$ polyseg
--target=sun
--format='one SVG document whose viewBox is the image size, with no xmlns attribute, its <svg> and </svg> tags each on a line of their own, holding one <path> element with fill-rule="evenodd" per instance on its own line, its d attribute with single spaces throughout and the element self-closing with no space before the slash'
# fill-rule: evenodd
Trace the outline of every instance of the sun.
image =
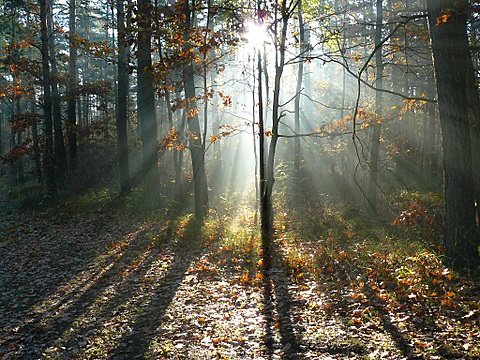
<svg viewBox="0 0 480 360">
<path fill-rule="evenodd" d="M 255 48 L 267 42 L 268 40 L 268 33 L 267 28 L 265 24 L 254 21 L 250 21 L 245 25 L 246 31 L 244 35 L 249 47 Z"/>
</svg>

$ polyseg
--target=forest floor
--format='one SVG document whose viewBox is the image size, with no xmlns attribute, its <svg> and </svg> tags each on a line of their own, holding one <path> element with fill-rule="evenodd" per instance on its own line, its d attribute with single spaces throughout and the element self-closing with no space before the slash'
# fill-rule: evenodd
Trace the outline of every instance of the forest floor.
<svg viewBox="0 0 480 360">
<path fill-rule="evenodd" d="M 316 235 L 293 231 L 296 220 L 283 214 L 278 222 L 274 266 L 266 273 L 262 272 L 262 260 L 251 214 L 246 210 L 235 215 L 220 215 L 212 210 L 212 216 L 200 227 L 187 215 L 164 210 L 138 213 L 135 207 L 125 201 L 106 197 L 81 203 L 77 200 L 28 211 L 13 207 L 5 193 L 0 194 L 0 359 L 422 359 L 480 359 L 480 295 L 478 278 L 451 273 L 443 267 L 435 253 L 417 244 L 399 244 L 384 234 L 381 247 L 376 239 L 360 234 L 353 223 L 326 210 L 316 224 Z"/>
</svg>

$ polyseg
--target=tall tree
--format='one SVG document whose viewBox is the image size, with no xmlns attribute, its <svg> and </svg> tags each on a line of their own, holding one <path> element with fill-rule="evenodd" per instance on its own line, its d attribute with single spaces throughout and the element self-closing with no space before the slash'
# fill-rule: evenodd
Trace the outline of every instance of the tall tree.
<svg viewBox="0 0 480 360">
<path fill-rule="evenodd" d="M 124 0 L 117 0 L 117 28 L 118 50 L 118 86 L 117 90 L 118 98 L 116 124 L 119 172 L 120 190 L 121 194 L 125 194 L 129 192 L 130 188 L 129 173 L 128 142 L 127 127 L 128 95 L 128 78 L 126 52 L 125 35 L 125 25 Z"/>
<path fill-rule="evenodd" d="M 183 68 L 184 85 L 187 104 L 187 108 L 188 126 L 190 133 L 189 141 L 193 172 L 195 195 L 195 214 L 198 220 L 202 220 L 207 211 L 209 206 L 207 181 L 205 167 L 205 153 L 199 121 L 195 87 L 194 70 L 194 66 L 193 59 L 188 59 Z M 183 7 L 185 21 L 184 26 L 184 31 L 185 51 L 189 53 L 192 47 L 190 35 L 190 31 L 192 27 L 194 14 L 191 10 L 189 1 L 185 0 Z"/>
<path fill-rule="evenodd" d="M 383 113 L 382 91 L 376 91 L 375 98 L 375 117 L 372 129 L 372 133 L 369 164 L 370 177 L 368 195 L 368 210 L 375 214 L 377 210 L 377 197 L 379 162 L 379 156 L 381 128 L 381 124 Z M 382 45 L 383 13 L 383 7 L 382 0 L 376 0 L 376 17 L 375 40 L 375 48 L 376 52 L 375 56 L 376 74 L 375 86 L 378 90 L 382 90 L 383 86 L 383 72 L 384 66 L 383 62 Z"/>
<path fill-rule="evenodd" d="M 140 122 L 142 146 L 142 173 L 144 178 L 145 188 L 145 193 L 149 201 L 155 203 L 158 198 L 159 173 L 158 168 L 157 141 L 157 126 L 156 117 L 155 96 L 151 72 L 152 68 L 151 48 L 151 15 L 152 5 L 149 0 L 140 0 L 138 3 L 138 52 L 137 56 L 138 88 L 138 114 Z"/>
<path fill-rule="evenodd" d="M 45 142 L 44 163 L 48 194 L 53 197 L 57 195 L 57 186 L 55 174 L 53 135 L 52 103 L 51 90 L 51 83 L 49 57 L 49 38 L 47 22 L 49 10 L 47 4 L 47 0 L 40 0 L 40 18 L 41 40 L 41 46 L 43 86 L 43 102 L 45 131 Z"/>
<path fill-rule="evenodd" d="M 476 228 L 472 174 L 472 168 L 470 130 L 467 108 L 467 79 L 470 57 L 466 23 L 469 4 L 467 0 L 427 0 L 427 7 L 429 19 L 429 25 L 437 87 L 439 112 L 442 129 L 444 158 L 445 225 L 445 235 L 444 242 L 446 263 L 454 268 L 474 268 L 480 264 L 480 258 L 478 250 L 480 243 Z"/>
<path fill-rule="evenodd" d="M 286 0 L 282 0 L 279 10 L 275 10 L 274 35 L 278 44 L 275 54 L 275 70 L 272 109 L 272 126 L 270 143 L 268 149 L 268 153 L 266 165 L 266 174 L 265 201 L 263 202 L 262 215 L 265 211 L 264 217 L 268 223 L 262 224 L 264 227 L 264 233 L 271 237 L 273 228 L 273 216 L 272 197 L 275 180 L 275 157 L 279 136 L 279 126 L 282 115 L 280 109 L 281 84 L 283 72 L 285 67 L 285 58 L 287 34 L 288 23 L 291 16 L 296 7 L 296 1 L 288 4 Z M 280 23 L 280 29 L 277 28 Z M 261 136 L 265 136 L 263 133 Z"/>
<path fill-rule="evenodd" d="M 51 85 L 52 107 L 54 134 L 54 149 L 56 169 L 57 184 L 60 186 L 64 185 L 64 179 L 67 167 L 67 161 L 64 141 L 62 121 L 61 106 L 58 79 L 59 76 L 57 66 L 55 46 L 55 34 L 53 14 L 53 1 L 49 0 L 47 4 L 48 9 L 47 22 L 49 37 L 49 57 L 51 68 Z"/>
<path fill-rule="evenodd" d="M 305 26 L 303 18 L 302 0 L 298 0 L 297 11 L 299 31 L 299 60 L 297 72 L 296 96 L 294 104 L 294 129 L 297 136 L 300 132 L 300 112 L 301 108 L 300 104 L 302 87 L 303 82 L 304 62 L 305 52 L 307 47 L 305 40 Z M 301 160 L 300 155 L 300 137 L 295 137 L 294 161 L 295 175 L 298 181 L 300 177 L 300 164 Z"/>
<path fill-rule="evenodd" d="M 69 155 L 69 165 L 72 170 L 77 167 L 77 138 L 76 134 L 77 114 L 77 94 L 78 81 L 77 68 L 77 56 L 76 11 L 76 0 L 69 0 L 69 57 L 68 64 L 69 72 L 68 91 L 67 118 L 67 131 Z"/>
</svg>

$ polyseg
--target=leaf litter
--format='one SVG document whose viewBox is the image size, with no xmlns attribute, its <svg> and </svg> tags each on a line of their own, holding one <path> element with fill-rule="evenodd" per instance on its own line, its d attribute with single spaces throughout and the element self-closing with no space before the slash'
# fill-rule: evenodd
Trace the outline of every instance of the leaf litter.
<svg viewBox="0 0 480 360">
<path fill-rule="evenodd" d="M 0 359 L 409 359 L 476 358 L 480 357 L 479 332 L 479 298 L 478 285 L 449 272 L 428 252 L 402 259 L 379 252 L 371 252 L 367 245 L 349 235 L 345 236 L 354 246 L 338 242 L 339 233 L 309 242 L 296 237 L 287 218 L 278 225 L 274 266 L 267 274 L 261 273 L 262 261 L 255 237 L 240 226 L 233 235 L 213 221 L 201 231 L 188 216 L 175 220 L 158 217 L 148 220 L 120 211 L 69 213 L 59 219 L 48 213 L 33 212 L 15 213 L 3 216 L 0 237 Z"/>
</svg>

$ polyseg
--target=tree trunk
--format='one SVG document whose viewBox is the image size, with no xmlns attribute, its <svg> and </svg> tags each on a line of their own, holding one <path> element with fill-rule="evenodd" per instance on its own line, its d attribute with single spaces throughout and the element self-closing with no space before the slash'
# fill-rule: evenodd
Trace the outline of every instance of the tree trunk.
<svg viewBox="0 0 480 360">
<path fill-rule="evenodd" d="M 118 80 L 117 95 L 118 99 L 116 125 L 119 172 L 120 192 L 123 195 L 127 194 L 130 190 L 129 169 L 128 146 L 127 124 L 128 98 L 128 76 L 126 59 L 125 30 L 125 23 L 124 4 L 123 0 L 117 0 L 117 28 L 118 50 Z"/>
<path fill-rule="evenodd" d="M 77 119 L 76 109 L 77 101 L 77 88 L 78 84 L 77 65 L 77 53 L 76 30 L 76 0 L 70 0 L 69 5 L 69 67 L 68 97 L 67 112 L 67 131 L 69 155 L 69 164 L 71 171 L 77 168 L 77 135 L 76 131 Z"/>
<path fill-rule="evenodd" d="M 56 169 L 57 183 L 60 187 L 64 185 L 65 175 L 67 167 L 67 162 L 64 142 L 61 112 L 60 98 L 58 86 L 58 77 L 57 64 L 55 54 L 54 29 L 53 16 L 53 1 L 49 1 L 48 6 L 49 10 L 47 19 L 49 38 L 49 46 L 51 70 L 51 79 L 53 114 L 54 140 L 54 149 Z"/>
<path fill-rule="evenodd" d="M 478 92 L 478 88 L 476 84 L 475 71 L 472 62 L 469 60 L 467 72 L 467 98 L 469 110 L 469 117 L 471 129 L 472 163 L 472 174 L 475 203 L 477 222 L 477 229 L 478 229 L 480 217 L 480 158 L 477 153 L 480 149 L 480 98 Z"/>
<path fill-rule="evenodd" d="M 258 98 L 259 120 L 259 155 L 258 159 L 259 167 L 259 181 L 260 209 L 262 244 L 264 265 L 267 270 L 270 266 L 270 236 L 269 205 L 266 196 L 266 185 L 267 181 L 266 177 L 265 154 L 266 149 L 265 138 L 264 115 L 263 88 L 262 84 L 263 78 L 263 73 L 261 51 L 259 48 L 258 53 Z"/>
<path fill-rule="evenodd" d="M 188 125 L 190 133 L 189 138 L 193 172 L 195 195 L 195 214 L 197 219 L 201 221 L 208 210 L 208 192 L 205 165 L 204 147 L 201 139 L 202 135 L 199 123 L 198 112 L 195 100 L 196 96 L 194 78 L 194 67 L 191 59 L 183 68 L 183 74 L 185 86 L 185 95 L 187 102 L 187 109 Z M 192 20 L 192 15 L 187 0 L 185 8 L 185 18 L 186 20 L 184 32 L 184 39 L 186 42 L 185 49 L 188 50 L 191 45 L 189 44 L 190 38 L 189 31 Z"/>
<path fill-rule="evenodd" d="M 145 193 L 149 201 L 152 205 L 157 202 L 158 198 L 159 173 L 158 168 L 157 141 L 157 129 L 155 99 L 153 84 L 150 71 L 152 66 L 151 53 L 151 35 L 150 22 L 151 4 L 149 0 L 141 0 L 138 4 L 139 18 L 138 23 L 139 29 L 138 52 L 138 112 L 141 130 L 142 150 L 142 169 L 145 185 Z"/>
<path fill-rule="evenodd" d="M 467 71 L 470 61 L 466 23 L 468 7 L 468 0 L 427 0 L 427 6 L 435 72 L 436 76 L 439 112 L 442 129 L 444 158 L 445 225 L 445 234 L 444 243 L 446 264 L 454 268 L 474 268 L 480 264 L 480 257 L 478 252 L 479 240 L 476 230 L 472 173 L 470 130 L 467 105 Z"/>
<path fill-rule="evenodd" d="M 38 131 L 38 121 L 36 117 L 32 124 L 33 149 L 33 152 L 32 156 L 34 160 L 35 166 L 35 173 L 37 178 L 37 182 L 40 184 L 42 183 L 43 179 L 41 164 L 40 157 L 40 151 Z M 35 93 L 34 93 L 30 102 L 30 110 L 32 114 L 36 114 L 37 110 L 36 105 L 37 100 L 36 99 Z"/>
<path fill-rule="evenodd" d="M 297 11 L 299 26 L 299 61 L 298 65 L 297 74 L 296 95 L 294 105 L 294 126 L 295 134 L 298 135 L 300 132 L 300 105 L 302 86 L 303 82 L 304 62 L 305 51 L 306 47 L 305 40 L 305 28 L 303 19 L 302 0 L 298 0 Z M 296 136 L 295 140 L 294 157 L 294 162 L 295 176 L 298 187 L 300 178 L 300 165 L 301 161 L 300 148 L 300 137 Z"/>
<path fill-rule="evenodd" d="M 21 156 L 17 159 L 18 179 L 18 183 L 22 186 L 25 182 L 24 164 L 23 157 Z M 17 114 L 21 114 L 21 107 L 20 98 L 17 98 L 15 102 L 16 102 L 16 112 Z M 17 145 L 20 146 L 22 145 L 22 133 L 19 131 L 17 134 Z"/>
<path fill-rule="evenodd" d="M 267 261 L 266 268 L 268 268 L 270 260 L 271 254 L 273 230 L 273 222 L 274 218 L 272 200 L 273 189 L 275 181 L 275 159 L 276 151 L 279 135 L 278 131 L 281 116 L 280 109 L 280 103 L 281 81 L 285 63 L 285 52 L 287 29 L 289 17 L 286 0 L 282 0 L 280 10 L 281 18 L 279 22 L 275 21 L 274 36 L 278 37 L 278 32 L 277 23 L 281 24 L 280 36 L 278 39 L 278 47 L 275 54 L 275 72 L 272 109 L 272 133 L 267 156 L 266 164 L 260 163 L 261 167 L 265 166 L 265 186 L 264 191 L 261 191 L 261 201 L 262 241 L 264 256 L 264 261 Z M 260 135 L 262 138 L 266 136 L 263 130 Z M 276 11 L 275 18 L 279 15 Z M 261 145 L 260 152 L 263 148 Z"/>
<path fill-rule="evenodd" d="M 54 197 L 57 195 L 57 187 L 55 175 L 55 166 L 53 152 L 53 126 L 52 113 L 51 84 L 49 60 L 49 51 L 48 36 L 47 17 L 48 9 L 46 0 L 40 0 L 40 16 L 41 38 L 42 67 L 43 83 L 43 92 L 44 104 L 43 102 L 45 125 L 45 143 L 44 162 L 46 177 L 48 195 Z"/>
<path fill-rule="evenodd" d="M 382 91 L 377 91 L 375 95 L 375 117 L 372 132 L 369 167 L 370 173 L 370 177 L 368 195 L 368 210 L 373 214 L 377 214 L 378 192 L 379 150 L 380 146 L 381 124 L 383 113 Z M 383 89 L 383 62 L 382 47 L 381 43 L 382 39 L 383 17 L 383 13 L 382 0 L 376 0 L 376 20 L 375 43 L 375 47 L 377 50 L 375 55 L 376 63 L 376 76 L 375 87 L 379 89 Z"/>
<path fill-rule="evenodd" d="M 14 161 L 10 164 L 9 171 L 9 180 L 10 184 L 14 186 L 17 185 L 18 179 L 18 161 Z M 14 129 L 13 125 L 13 121 L 11 121 L 10 132 L 10 149 L 14 149 L 16 145 L 16 138 Z"/>
<path fill-rule="evenodd" d="M 4 153 L 4 137 L 5 129 L 4 125 L 5 121 L 5 115 L 4 111 L 5 111 L 4 103 L 2 101 L 1 105 L 2 105 L 0 109 L 0 155 L 1 157 Z M 0 175 L 3 175 L 3 166 L 1 169 Z"/>
</svg>

